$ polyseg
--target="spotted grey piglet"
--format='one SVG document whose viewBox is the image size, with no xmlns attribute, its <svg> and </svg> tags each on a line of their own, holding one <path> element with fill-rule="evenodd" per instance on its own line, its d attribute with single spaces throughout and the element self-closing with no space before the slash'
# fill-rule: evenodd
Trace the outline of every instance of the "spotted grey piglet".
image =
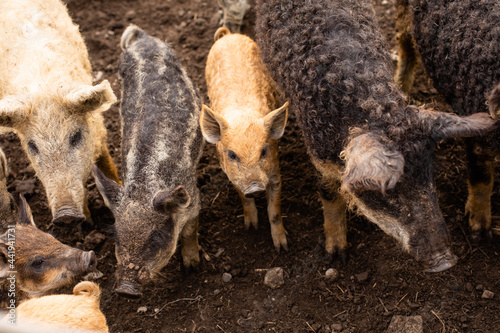
<svg viewBox="0 0 500 333">
<path fill-rule="evenodd" d="M 117 293 L 126 297 L 137 298 L 141 296 L 141 285 L 151 280 L 167 263 L 175 251 L 178 238 L 182 240 L 182 256 L 185 269 L 199 264 L 199 251 L 197 231 L 200 202 L 195 173 L 198 161 L 202 151 L 203 141 L 198 125 L 201 103 L 195 88 L 170 47 L 156 38 L 150 36 L 136 26 L 131 25 L 124 32 L 121 39 L 122 54 L 119 64 L 119 73 L 122 84 L 121 118 L 122 124 L 122 167 L 123 187 L 107 178 L 94 166 L 94 173 L 98 188 L 116 220 Z"/>
</svg>

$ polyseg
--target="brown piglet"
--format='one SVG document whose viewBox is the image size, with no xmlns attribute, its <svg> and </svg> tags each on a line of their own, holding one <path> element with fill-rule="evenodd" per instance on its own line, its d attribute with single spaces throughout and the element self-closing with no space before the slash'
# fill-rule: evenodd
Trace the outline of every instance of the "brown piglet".
<svg viewBox="0 0 500 333">
<path fill-rule="evenodd" d="M 278 140 L 284 133 L 288 115 L 288 102 L 277 109 L 279 96 L 274 82 L 268 74 L 259 54 L 259 49 L 253 40 L 241 34 L 231 34 L 227 28 L 223 27 L 215 32 L 215 42 L 209 53 L 206 68 L 206 79 L 211 108 L 203 105 L 200 120 L 201 130 L 207 142 L 216 144 L 221 167 L 236 188 L 243 204 L 245 228 L 252 226 L 257 228 L 258 224 L 257 210 L 254 198 L 265 193 L 267 197 L 268 208 L 267 208 L 273 242 L 277 252 L 281 248 L 288 249 L 286 231 L 282 223 L 281 206 L 281 179 L 278 154 Z"/>
</svg>

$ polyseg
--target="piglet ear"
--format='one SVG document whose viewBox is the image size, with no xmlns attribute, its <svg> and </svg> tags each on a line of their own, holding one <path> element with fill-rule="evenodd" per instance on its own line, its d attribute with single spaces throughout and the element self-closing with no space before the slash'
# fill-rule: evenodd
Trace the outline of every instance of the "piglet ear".
<svg viewBox="0 0 500 333">
<path fill-rule="evenodd" d="M 172 190 L 168 191 L 160 191 L 156 193 L 153 199 L 153 206 L 156 211 L 162 213 L 174 212 L 180 209 L 188 207 L 191 201 L 190 195 L 182 184 Z"/>
<path fill-rule="evenodd" d="M 21 193 L 20 196 L 20 203 L 18 217 L 18 225 L 31 225 L 36 228 L 37 228 L 33 218 L 31 210 L 25 198 Z"/>
<path fill-rule="evenodd" d="M 97 187 L 100 193 L 103 198 L 106 205 L 109 208 L 113 211 L 118 205 L 121 199 L 122 193 L 122 188 L 119 184 L 105 176 L 103 172 L 94 164 L 92 172 L 95 179 Z"/>
<path fill-rule="evenodd" d="M 68 110 L 73 113 L 100 112 L 108 110 L 117 100 L 117 99 L 108 81 L 104 79 L 100 84 L 93 86 L 83 85 L 70 92 L 69 94 L 65 96 L 64 100 Z"/>
<path fill-rule="evenodd" d="M 0 101 L 0 126 L 3 127 L 14 128 L 18 126 L 26 120 L 30 115 L 32 106 L 28 99 L 22 96 L 4 96 Z"/>
<path fill-rule="evenodd" d="M 423 130 L 430 134 L 435 141 L 439 141 L 453 137 L 472 137 L 486 134 L 497 128 L 496 122 L 488 113 L 476 113 L 469 116 L 461 117 L 451 113 L 441 112 L 428 109 L 419 109 L 418 116 L 423 129 Z"/>
<path fill-rule="evenodd" d="M 378 135 L 371 133 L 366 133 L 358 136 L 351 140 L 347 147 L 342 154 L 346 161 L 342 182 L 342 187 L 349 191 L 358 192 L 369 190 L 379 191 L 384 194 L 386 190 L 394 188 L 404 170 L 404 159 L 401 153 L 390 147 L 391 141 Z"/>
<path fill-rule="evenodd" d="M 220 116 L 213 111 L 206 105 L 202 105 L 202 108 L 200 116 L 200 125 L 201 131 L 206 141 L 210 143 L 214 144 L 221 140 L 222 131 L 228 128 L 227 122 Z"/>
<path fill-rule="evenodd" d="M 264 125 L 269 132 L 271 139 L 279 139 L 284 133 L 288 117 L 288 107 L 289 103 L 287 101 L 283 106 L 271 112 L 264 117 Z"/>
<path fill-rule="evenodd" d="M 500 84 L 498 84 L 490 93 L 487 97 L 488 101 L 490 114 L 493 118 L 498 119 L 500 119 Z"/>
</svg>

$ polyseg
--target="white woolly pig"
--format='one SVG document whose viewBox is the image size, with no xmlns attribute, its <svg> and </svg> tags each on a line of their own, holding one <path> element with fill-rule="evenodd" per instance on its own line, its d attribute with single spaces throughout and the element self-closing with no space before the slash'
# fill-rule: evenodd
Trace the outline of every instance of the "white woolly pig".
<svg viewBox="0 0 500 333">
<path fill-rule="evenodd" d="M 14 131 L 18 135 L 38 177 L 45 187 L 55 224 L 62 225 L 77 223 L 91 217 L 86 204 L 86 193 L 84 185 L 91 172 L 91 167 L 94 162 L 111 178 L 118 180 L 117 171 L 106 146 L 106 131 L 101 113 L 117 101 L 108 81 L 92 87 L 91 68 L 86 47 L 77 27 L 72 21 L 64 4 L 58 0 L 18 0 L 0 2 L 0 30 L 2 34 L 0 41 L 0 129 Z"/>
</svg>

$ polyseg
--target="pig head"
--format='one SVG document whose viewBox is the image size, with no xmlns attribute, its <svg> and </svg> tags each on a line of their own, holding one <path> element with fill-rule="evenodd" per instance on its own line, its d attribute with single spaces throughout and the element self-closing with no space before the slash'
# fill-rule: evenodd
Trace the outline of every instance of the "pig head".
<svg viewBox="0 0 500 333">
<path fill-rule="evenodd" d="M 464 137 L 482 134 L 493 129 L 496 122 L 484 112 L 461 118 L 455 115 L 427 110 L 421 110 L 413 114 L 413 123 L 421 128 L 417 130 L 409 130 L 402 141 L 398 142 L 391 140 L 382 132 L 373 131 L 365 132 L 360 129 L 352 129 L 347 148 L 341 153 L 346 162 L 342 177 L 342 190 L 349 203 L 388 234 L 396 238 L 411 255 L 425 264 L 428 272 L 437 272 L 445 270 L 453 266 L 457 259 L 452 253 L 449 234 L 438 204 L 438 199 L 433 178 L 433 154 L 435 143 L 449 137 Z"/>
<path fill-rule="evenodd" d="M 38 177 L 44 185 L 55 224 L 62 225 L 81 222 L 91 217 L 86 204 L 86 195 L 85 182 L 90 175 L 92 165 L 103 155 L 103 151 L 107 151 L 105 144 L 106 131 L 102 124 L 103 120 L 101 112 L 106 110 L 117 100 L 108 81 L 104 81 L 100 84 L 95 86 L 80 85 L 69 88 L 61 88 L 58 93 L 50 97 L 29 95 L 5 96 L 0 101 L 0 126 L 8 127 L 17 133 L 21 140 L 22 145 Z"/>
<path fill-rule="evenodd" d="M 221 167 L 235 187 L 247 198 L 254 198 L 264 193 L 269 185 L 279 181 L 279 165 L 277 141 L 283 134 L 285 129 L 288 115 L 288 102 L 283 106 L 260 118 L 248 116 L 248 112 L 243 111 L 239 112 L 233 111 L 234 116 L 225 118 L 203 104 L 200 122 L 203 135 L 208 142 L 216 144 L 218 154 Z"/>
<path fill-rule="evenodd" d="M 123 296 L 133 298 L 141 297 L 141 285 L 145 284 L 154 279 L 156 274 L 164 267 L 175 252 L 179 235 L 188 221 L 196 219 L 199 209 L 199 200 L 193 200 L 183 185 L 179 185 L 172 189 L 164 190 L 151 194 L 145 186 L 136 184 L 121 186 L 104 175 L 98 168 L 94 167 L 93 171 L 97 186 L 107 205 L 112 211 L 115 218 L 115 237 L 116 243 L 115 252 L 117 260 L 117 286 L 116 291 Z M 199 262 L 198 248 L 196 244 L 195 253 L 187 254 L 183 246 L 183 257 L 185 266 L 196 266 Z M 190 256 L 196 261 L 186 260 Z"/>
<path fill-rule="evenodd" d="M 35 224 L 29 207 L 24 197 L 20 196 L 19 218 L 15 228 L 8 229 L 0 238 L 0 279 L 5 279 L 15 273 L 17 287 L 32 297 L 44 295 L 50 291 L 69 284 L 76 278 L 95 271 L 97 262 L 94 251 L 86 252 L 63 244 L 52 236 L 38 229 Z"/>
</svg>

